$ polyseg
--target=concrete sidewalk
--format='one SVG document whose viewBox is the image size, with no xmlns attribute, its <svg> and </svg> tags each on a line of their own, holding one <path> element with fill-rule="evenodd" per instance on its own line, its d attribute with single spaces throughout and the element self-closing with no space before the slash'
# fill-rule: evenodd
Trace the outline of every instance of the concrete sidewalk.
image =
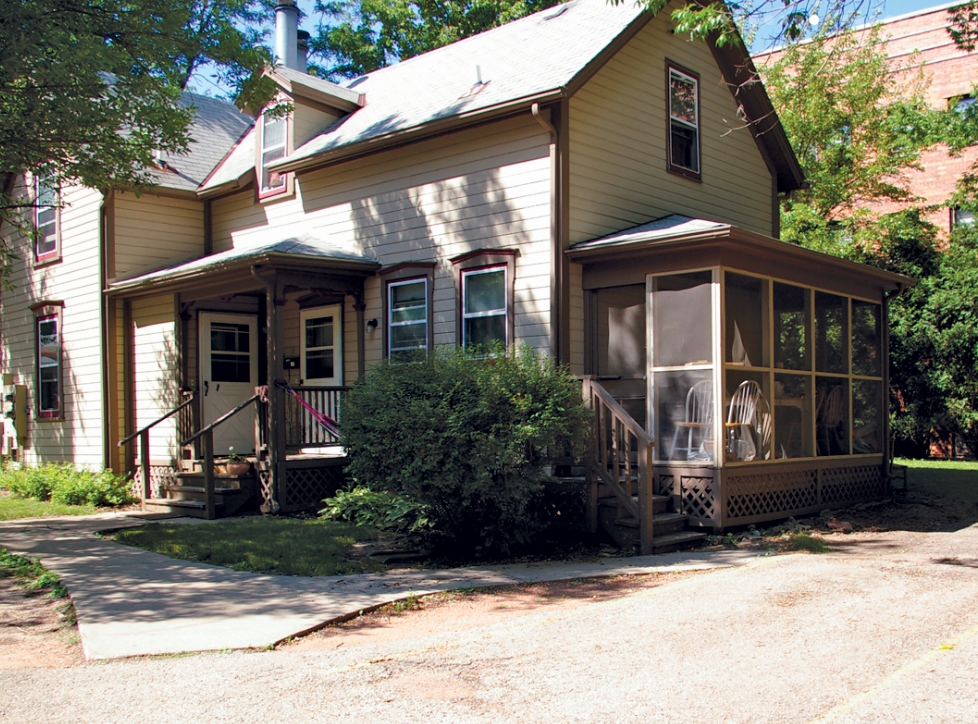
<svg viewBox="0 0 978 724">
<path fill-rule="evenodd" d="M 35 557 L 62 578 L 74 602 L 85 655 L 90 660 L 182 652 L 265 647 L 352 614 L 406 597 L 449 590 L 611 575 L 693 570 L 742 565 L 756 557 L 747 551 L 713 551 L 608 559 L 592 562 L 521 564 L 315 578 L 286 577 L 239 572 L 204 564 L 176 560 L 97 538 L 96 531 L 146 524 L 137 514 L 103 514 L 94 516 L 35 519 L 0 522 L 0 545 L 15 553 Z"/>
</svg>

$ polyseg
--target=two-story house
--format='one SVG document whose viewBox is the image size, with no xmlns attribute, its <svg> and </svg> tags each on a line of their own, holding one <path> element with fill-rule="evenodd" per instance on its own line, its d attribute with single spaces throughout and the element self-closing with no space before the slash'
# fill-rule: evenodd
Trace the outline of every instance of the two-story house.
<svg viewBox="0 0 978 724">
<path fill-rule="evenodd" d="M 29 463 L 61 459 L 124 470 L 151 459 L 153 496 L 174 488 L 174 469 L 228 450 L 254 455 L 263 509 L 294 509 L 316 504 L 336 478 L 336 449 L 310 409 L 336 417 L 343 390 L 380 361 L 446 345 L 525 344 L 570 365 L 595 407 L 598 453 L 588 468 L 594 491 L 617 495 L 618 507 L 644 521 L 666 499 L 694 525 L 713 527 L 763 520 L 877 496 L 885 490 L 886 297 L 910 280 L 778 242 L 778 198 L 803 184 L 801 171 L 761 84 L 749 83 L 751 63 L 744 50 L 688 41 L 673 32 L 668 9 L 654 17 L 627 3 L 572 0 L 561 5 L 339 85 L 306 74 L 291 41 L 278 49 L 278 100 L 251 122 L 229 109 L 223 117 L 202 100 L 195 127 L 199 142 L 188 159 L 166 159 L 157 194 L 67 192 L 58 211 L 59 262 L 28 252 L 4 301 L 4 371 L 31 388 L 31 425 L 20 458 Z M 295 7 L 280 3 L 280 38 L 295 39 Z M 182 163 L 213 165 L 199 183 L 178 186 L 175 179 L 199 181 Z M 183 443 L 244 403 L 243 409 L 184 447 Z M 182 409 L 141 436 L 134 433 L 186 402 Z"/>
</svg>

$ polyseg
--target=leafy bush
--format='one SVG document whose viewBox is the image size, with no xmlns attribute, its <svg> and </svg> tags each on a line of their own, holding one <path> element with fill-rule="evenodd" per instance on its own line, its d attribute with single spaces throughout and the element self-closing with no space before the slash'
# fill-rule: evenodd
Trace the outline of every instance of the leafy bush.
<svg viewBox="0 0 978 724">
<path fill-rule="evenodd" d="M 334 497 L 328 498 L 323 501 L 326 505 L 319 513 L 321 518 L 336 521 L 348 522 L 363 527 L 371 527 L 405 533 L 423 533 L 431 528 L 431 522 L 428 516 L 428 506 L 413 501 L 406 495 L 400 495 L 387 491 L 375 491 L 363 486 L 357 486 L 348 491 L 338 491 Z"/>
<path fill-rule="evenodd" d="M 462 351 L 444 351 L 411 364 L 381 364 L 354 387 L 343 405 L 343 433 L 352 477 L 372 491 L 391 489 L 427 507 L 433 534 L 459 554 L 507 552 L 515 545 L 527 544 L 543 525 L 540 501 L 548 456 L 583 452 L 589 416 L 576 381 L 567 370 L 524 349 L 515 354 L 498 349 L 481 358 Z"/>
<path fill-rule="evenodd" d="M 128 480 L 109 471 L 95 472 L 78 470 L 69 464 L 48 464 L 40 467 L 15 469 L 8 467 L 0 470 L 0 486 L 21 497 L 70 505 L 90 505 L 102 507 L 114 507 L 124 505 L 134 501 Z"/>
</svg>

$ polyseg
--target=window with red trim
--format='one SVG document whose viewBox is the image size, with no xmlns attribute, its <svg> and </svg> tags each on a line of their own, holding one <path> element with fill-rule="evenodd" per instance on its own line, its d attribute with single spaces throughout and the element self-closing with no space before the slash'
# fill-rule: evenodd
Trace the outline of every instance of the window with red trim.
<svg viewBox="0 0 978 724">
<path fill-rule="evenodd" d="M 277 116 L 263 113 L 260 124 L 259 178 L 261 197 L 287 192 L 287 182 L 286 175 L 271 170 L 266 167 L 273 162 L 283 159 L 287 154 L 288 124 L 288 116 Z"/>
<path fill-rule="evenodd" d="M 62 415 L 62 355 L 61 332 L 61 312 L 39 314 L 36 318 L 35 324 L 36 366 L 36 375 L 37 414 L 39 418 L 56 418 Z"/>
<path fill-rule="evenodd" d="M 36 262 L 50 261 L 60 257 L 60 232 L 59 191 L 51 178 L 47 176 L 36 176 L 34 182 L 34 193 L 35 199 L 33 213 L 33 222 L 35 234 L 34 243 L 34 257 Z"/>
<path fill-rule="evenodd" d="M 670 64 L 668 68 L 669 102 L 669 170 L 695 178 L 700 178 L 700 133 L 698 87 L 698 75 Z"/>
</svg>

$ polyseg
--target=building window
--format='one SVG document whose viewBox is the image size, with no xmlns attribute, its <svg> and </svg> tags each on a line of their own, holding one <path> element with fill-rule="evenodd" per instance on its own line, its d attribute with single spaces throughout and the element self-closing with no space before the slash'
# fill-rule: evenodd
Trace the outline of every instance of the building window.
<svg viewBox="0 0 978 724">
<path fill-rule="evenodd" d="M 462 343 L 464 347 L 488 347 L 498 342 L 508 346 L 509 340 L 508 328 L 507 279 L 507 267 L 492 267 L 462 272 Z"/>
<path fill-rule="evenodd" d="M 35 322 L 36 377 L 37 413 L 38 418 L 58 418 L 62 416 L 62 374 L 61 317 L 60 310 L 53 311 L 49 306 L 40 309 Z"/>
<path fill-rule="evenodd" d="M 302 331 L 300 346 L 300 372 L 303 384 L 312 385 L 333 386 L 342 384 L 342 316 L 343 310 L 341 304 L 300 310 L 300 320 Z"/>
<path fill-rule="evenodd" d="M 952 219 L 952 226 L 955 227 L 961 225 L 972 225 L 975 221 L 975 212 L 958 208 L 951 209 Z"/>
<path fill-rule="evenodd" d="M 975 103 L 975 98 L 970 95 L 964 95 L 949 99 L 949 107 L 953 108 L 958 113 L 964 116 Z"/>
<path fill-rule="evenodd" d="M 37 176 L 34 182 L 35 202 L 33 212 L 33 222 L 35 231 L 34 250 L 35 262 L 46 262 L 60 258 L 60 230 L 59 191 L 50 176 Z"/>
<path fill-rule="evenodd" d="M 260 189 L 260 195 L 264 196 L 280 193 L 287 190 L 287 182 L 286 175 L 268 169 L 268 165 L 285 157 L 287 152 L 288 119 L 284 116 L 275 116 L 263 113 L 260 126 L 261 130 L 259 167 Z"/>
<path fill-rule="evenodd" d="M 388 305 L 387 309 L 388 327 L 388 352 L 390 360 L 403 361 L 428 352 L 428 278 L 415 279 L 388 283 Z"/>
<path fill-rule="evenodd" d="M 671 64 L 668 68 L 669 102 L 669 170 L 699 179 L 700 175 L 698 84 L 698 76 L 690 71 L 682 70 Z"/>
</svg>

